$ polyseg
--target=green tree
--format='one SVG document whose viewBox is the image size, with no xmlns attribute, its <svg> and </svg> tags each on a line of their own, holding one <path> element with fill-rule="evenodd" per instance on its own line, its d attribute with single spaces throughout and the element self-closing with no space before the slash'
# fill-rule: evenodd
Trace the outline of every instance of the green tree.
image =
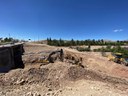
<svg viewBox="0 0 128 96">
<path fill-rule="evenodd" d="M 74 40 L 72 38 L 71 42 L 71 46 L 75 46 L 76 44 Z"/>
</svg>

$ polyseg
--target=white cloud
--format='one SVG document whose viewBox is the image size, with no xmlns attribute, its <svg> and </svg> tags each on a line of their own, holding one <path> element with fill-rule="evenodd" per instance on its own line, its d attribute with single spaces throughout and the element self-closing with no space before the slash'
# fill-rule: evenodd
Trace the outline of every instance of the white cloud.
<svg viewBox="0 0 128 96">
<path fill-rule="evenodd" d="M 117 29 L 113 30 L 113 32 L 122 32 L 124 30 L 122 29 Z"/>
</svg>

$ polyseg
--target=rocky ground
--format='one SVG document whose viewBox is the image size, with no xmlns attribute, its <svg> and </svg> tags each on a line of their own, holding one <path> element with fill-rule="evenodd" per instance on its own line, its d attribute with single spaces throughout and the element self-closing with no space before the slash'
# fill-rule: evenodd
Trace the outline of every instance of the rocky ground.
<svg viewBox="0 0 128 96">
<path fill-rule="evenodd" d="M 128 67 L 114 63 L 115 62 L 108 61 L 106 57 L 102 57 L 100 53 L 88 52 L 79 52 L 73 49 L 61 47 L 64 51 L 64 55 L 65 59 L 64 62 L 57 60 L 53 63 L 45 63 L 39 62 L 44 58 L 46 58 L 49 54 L 51 52 L 55 50 L 62 49 L 59 47 L 52 47 L 47 45 L 35 44 L 30 43 L 24 45 L 25 52 L 23 56 L 23 61 L 25 65 L 25 69 L 19 69 L 11 70 L 10 72 L 6 73 L 0 73 L 0 96 L 127 96 L 128 92 Z M 75 63 L 74 62 L 80 58 L 82 58 L 82 64 L 84 67 L 79 66 L 79 64 Z M 75 59 L 71 60 L 72 56 Z M 69 57 L 67 60 L 67 56 Z"/>
</svg>

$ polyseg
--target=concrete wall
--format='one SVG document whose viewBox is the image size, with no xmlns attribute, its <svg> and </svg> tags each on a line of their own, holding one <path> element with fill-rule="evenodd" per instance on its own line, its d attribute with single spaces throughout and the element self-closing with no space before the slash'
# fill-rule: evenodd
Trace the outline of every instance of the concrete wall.
<svg viewBox="0 0 128 96">
<path fill-rule="evenodd" d="M 22 55 L 24 51 L 23 50 L 23 45 L 21 44 L 17 44 L 19 45 L 13 45 L 0 47 L 0 72 L 7 72 L 12 69 L 15 68 L 19 68 L 17 67 L 22 68 L 24 67 L 23 64 L 22 59 Z"/>
</svg>

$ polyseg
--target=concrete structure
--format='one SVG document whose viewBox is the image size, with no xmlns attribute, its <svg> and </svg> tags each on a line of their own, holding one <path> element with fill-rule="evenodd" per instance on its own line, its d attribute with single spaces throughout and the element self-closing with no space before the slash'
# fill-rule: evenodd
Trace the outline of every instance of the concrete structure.
<svg viewBox="0 0 128 96">
<path fill-rule="evenodd" d="M 0 46 L 0 72 L 7 72 L 12 69 L 17 68 L 24 68 L 24 65 L 22 61 L 22 55 L 24 51 L 23 46 L 23 44 L 15 44 L 11 45 L 13 44 L 10 44 L 6 45 Z"/>
</svg>

